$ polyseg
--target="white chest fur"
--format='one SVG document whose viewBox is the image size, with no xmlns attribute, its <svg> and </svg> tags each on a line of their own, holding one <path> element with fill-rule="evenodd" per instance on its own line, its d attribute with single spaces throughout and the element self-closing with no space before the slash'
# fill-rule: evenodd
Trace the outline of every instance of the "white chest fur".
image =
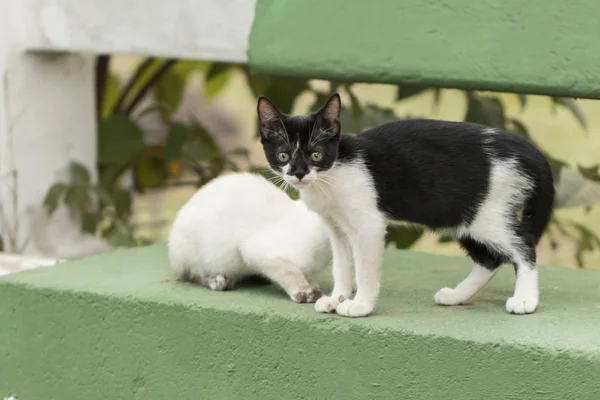
<svg viewBox="0 0 600 400">
<path fill-rule="evenodd" d="M 327 225 L 332 246 L 334 286 L 331 296 L 324 296 L 316 302 L 315 309 L 320 312 L 330 312 L 334 310 L 341 315 L 356 317 L 370 314 L 374 308 L 379 292 L 380 268 L 382 260 L 386 223 L 384 215 L 377 208 L 377 194 L 370 175 L 362 162 L 356 161 L 352 163 L 337 165 L 327 171 L 319 173 L 316 180 L 309 186 L 301 191 L 301 197 L 308 207 L 322 216 Z M 355 280 L 357 289 L 355 298 L 350 300 L 353 286 Z M 356 279 L 351 275 L 354 268 Z"/>
<path fill-rule="evenodd" d="M 329 223 L 334 224 L 345 233 L 350 234 L 363 228 L 374 220 L 385 219 L 377 206 L 377 194 L 370 175 L 361 161 L 345 164 L 337 165 L 329 170 L 319 173 L 317 179 L 312 185 L 301 191 L 301 197 L 308 207 L 319 214 Z"/>
</svg>

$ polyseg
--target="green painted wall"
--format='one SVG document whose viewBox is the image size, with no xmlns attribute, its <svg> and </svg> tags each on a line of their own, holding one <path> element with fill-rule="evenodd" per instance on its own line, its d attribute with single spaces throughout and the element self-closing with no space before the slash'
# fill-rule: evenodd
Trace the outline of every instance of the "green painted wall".
<svg viewBox="0 0 600 400">
<path fill-rule="evenodd" d="M 394 83 L 410 83 L 441 87 L 470 88 L 596 98 L 600 98 L 600 0 L 538 0 L 534 1 L 512 0 L 387 0 L 383 1 L 313 0 L 258 0 L 255 20 L 250 38 L 249 63 L 256 72 L 356 81 Z"/>
<path fill-rule="evenodd" d="M 170 275 L 163 245 L 93 257 L 55 267 L 0 278 L 0 397 L 14 392 L 19 400 L 174 399 L 429 399 L 593 399 L 600 395 L 600 273 L 556 268 L 542 270 L 542 305 L 537 313 L 529 316 L 508 315 L 502 307 L 513 286 L 512 268 L 505 268 L 470 306 L 447 308 L 433 305 L 432 296 L 439 287 L 457 282 L 468 272 L 469 260 L 395 251 L 387 251 L 382 298 L 376 315 L 362 319 L 346 319 L 333 315 L 315 314 L 311 305 L 296 305 L 273 287 L 249 287 L 233 292 L 219 293 L 189 285 L 161 281 Z"/>
</svg>

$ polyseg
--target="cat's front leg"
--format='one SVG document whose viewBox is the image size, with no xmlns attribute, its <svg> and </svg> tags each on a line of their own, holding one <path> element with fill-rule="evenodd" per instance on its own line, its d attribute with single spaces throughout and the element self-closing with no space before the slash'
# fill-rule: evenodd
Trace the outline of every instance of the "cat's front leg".
<svg viewBox="0 0 600 400">
<path fill-rule="evenodd" d="M 356 234 L 351 236 L 351 241 L 353 256 L 355 263 L 355 275 L 357 290 L 354 299 L 347 299 L 337 306 L 336 311 L 339 315 L 350 317 L 361 317 L 369 315 L 373 312 L 380 290 L 380 283 L 381 267 L 385 242 L 385 221 L 375 222 L 365 227 L 356 230 Z"/>
<path fill-rule="evenodd" d="M 332 248 L 333 262 L 333 268 L 334 287 L 330 296 L 322 296 L 315 304 L 315 311 L 323 313 L 331 313 L 335 311 L 339 304 L 351 296 L 353 287 L 352 264 L 352 252 L 349 239 L 341 230 L 332 227 L 328 227 L 328 231 Z"/>
</svg>

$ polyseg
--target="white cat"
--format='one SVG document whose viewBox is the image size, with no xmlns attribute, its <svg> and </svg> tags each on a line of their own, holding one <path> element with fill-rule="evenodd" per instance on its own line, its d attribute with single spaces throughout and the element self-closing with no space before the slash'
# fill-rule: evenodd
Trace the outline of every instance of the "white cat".
<svg viewBox="0 0 600 400">
<path fill-rule="evenodd" d="M 326 230 L 321 218 L 302 203 L 291 199 L 261 176 L 247 173 L 236 173 L 219 177 L 202 187 L 182 208 L 176 216 L 169 239 L 168 247 L 171 266 L 179 278 L 197 283 L 215 290 L 231 290 L 239 279 L 258 274 L 265 277 L 282 287 L 293 301 L 300 302 L 315 302 L 321 295 L 318 285 L 310 279 L 313 273 L 329 265 L 331 261 L 331 250 Z"/>
</svg>

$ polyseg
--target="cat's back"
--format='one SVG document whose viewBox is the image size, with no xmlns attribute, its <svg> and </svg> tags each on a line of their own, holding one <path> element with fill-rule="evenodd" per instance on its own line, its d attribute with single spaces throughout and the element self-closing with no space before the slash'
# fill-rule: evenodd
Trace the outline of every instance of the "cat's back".
<svg viewBox="0 0 600 400">
<path fill-rule="evenodd" d="M 366 145 L 375 145 L 380 146 L 384 143 L 395 147 L 398 146 L 409 149 L 435 145 L 447 148 L 469 145 L 480 146 L 482 142 L 482 135 L 496 133 L 495 129 L 476 124 L 461 122 L 448 121 L 424 119 L 407 119 L 392 122 L 367 130 L 359 134 L 356 138 Z"/>
<path fill-rule="evenodd" d="M 422 149 L 429 151 L 440 149 L 447 153 L 456 150 L 464 154 L 470 151 L 478 153 L 493 149 L 501 151 L 513 149 L 536 151 L 534 146 L 525 138 L 517 134 L 499 129 L 474 123 L 449 121 L 430 119 L 407 119 L 392 122 L 367 130 L 354 137 L 364 147 L 381 149 L 382 145 L 389 146 L 394 149 L 399 148 L 409 151 L 418 151 Z"/>
<path fill-rule="evenodd" d="M 175 265 L 192 264 L 220 270 L 241 264 L 238 251 L 241 242 L 257 231 L 279 219 L 296 208 L 296 203 L 261 176 L 248 173 L 237 173 L 220 176 L 199 189 L 179 211 L 173 223 L 168 243 L 171 263 Z M 176 259 L 184 260 L 179 263 Z"/>
<path fill-rule="evenodd" d="M 340 144 L 340 160 L 352 163 L 359 162 L 357 171 L 367 171 L 376 189 L 380 208 L 394 219 L 416 222 L 432 227 L 453 226 L 466 219 L 461 210 L 476 210 L 488 190 L 493 166 L 499 163 L 512 168 L 513 176 L 526 174 L 531 177 L 548 174 L 547 162 L 539 151 L 524 138 L 516 134 L 476 124 L 424 119 L 412 119 L 393 122 L 371 129 L 353 137 L 344 137 Z"/>
<path fill-rule="evenodd" d="M 256 174 L 242 172 L 223 175 L 213 180 L 198 190 L 190 199 L 184 207 L 192 208 L 215 211 L 226 209 L 230 212 L 243 211 L 244 208 L 263 208 L 275 211 L 289 206 L 290 200 L 288 196 L 280 190 L 275 187 L 263 177 Z"/>
<path fill-rule="evenodd" d="M 198 190 L 182 208 L 175 219 L 173 230 L 183 226 L 199 234 L 208 229 L 216 234 L 218 232 L 226 233 L 229 237 L 246 233 L 250 229 L 277 219 L 294 207 L 293 201 L 284 193 L 278 189 L 261 176 L 248 173 L 236 173 L 222 176 L 215 179 Z"/>
</svg>

